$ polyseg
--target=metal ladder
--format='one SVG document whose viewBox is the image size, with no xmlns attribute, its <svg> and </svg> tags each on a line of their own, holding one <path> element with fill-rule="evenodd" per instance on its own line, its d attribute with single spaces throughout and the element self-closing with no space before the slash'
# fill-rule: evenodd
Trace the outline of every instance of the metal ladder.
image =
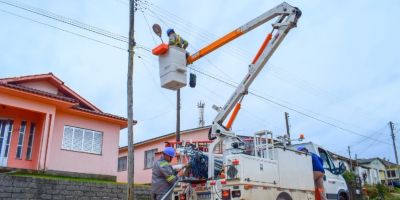
<svg viewBox="0 0 400 200">
<path fill-rule="evenodd" d="M 263 130 L 255 133 L 254 134 L 254 141 L 253 139 L 254 147 L 254 153 L 255 157 L 265 158 L 271 160 L 275 160 L 274 144 L 273 139 L 273 134 L 271 131 Z"/>
</svg>

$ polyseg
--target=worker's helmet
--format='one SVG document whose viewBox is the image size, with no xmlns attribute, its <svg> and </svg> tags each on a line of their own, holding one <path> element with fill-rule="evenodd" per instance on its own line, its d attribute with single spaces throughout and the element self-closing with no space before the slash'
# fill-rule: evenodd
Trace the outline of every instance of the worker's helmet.
<svg viewBox="0 0 400 200">
<path fill-rule="evenodd" d="M 165 147 L 164 151 L 163 152 L 164 154 L 169 156 L 174 157 L 175 156 L 175 152 L 174 148 L 170 147 Z"/>
<path fill-rule="evenodd" d="M 172 28 L 168 29 L 166 33 L 167 33 L 167 37 L 168 36 L 172 33 L 176 33 L 174 31 L 174 29 L 170 29 Z"/>
<path fill-rule="evenodd" d="M 307 148 L 303 146 L 299 146 L 297 149 L 297 151 L 301 151 L 308 152 L 308 149 Z"/>
</svg>

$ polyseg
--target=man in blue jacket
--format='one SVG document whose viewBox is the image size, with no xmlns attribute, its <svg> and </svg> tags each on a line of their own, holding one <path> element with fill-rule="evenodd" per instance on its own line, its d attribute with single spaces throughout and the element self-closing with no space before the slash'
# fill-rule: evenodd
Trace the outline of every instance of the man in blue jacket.
<svg viewBox="0 0 400 200">
<path fill-rule="evenodd" d="M 320 192 L 321 200 L 327 200 L 326 195 L 324 187 L 324 180 L 325 171 L 323 165 L 323 159 L 318 156 L 317 154 L 310 152 L 309 152 L 307 148 L 303 146 L 301 146 L 296 149 L 299 151 L 301 151 L 306 153 L 310 153 L 312 158 L 313 171 L 314 179 L 315 186 L 318 190 Z"/>
</svg>

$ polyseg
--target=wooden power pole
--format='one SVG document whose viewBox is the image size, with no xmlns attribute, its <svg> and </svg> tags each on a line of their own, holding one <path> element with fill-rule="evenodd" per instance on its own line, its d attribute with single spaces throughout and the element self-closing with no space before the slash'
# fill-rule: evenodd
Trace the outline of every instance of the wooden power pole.
<svg viewBox="0 0 400 200">
<path fill-rule="evenodd" d="M 351 173 L 353 170 L 352 159 L 351 154 L 351 150 L 350 146 L 348 146 L 348 150 L 350 162 L 350 169 Z"/>
<path fill-rule="evenodd" d="M 134 37 L 134 14 L 136 10 L 136 6 L 137 0 L 130 0 L 129 13 L 129 43 L 128 54 L 129 52 L 128 61 L 127 84 L 127 104 L 128 126 L 128 168 L 127 172 L 128 177 L 127 192 L 127 200 L 134 200 L 134 149 L 133 142 L 134 144 L 133 129 L 133 88 L 133 80 L 134 58 L 134 53 L 135 55 L 134 49 L 136 44 Z"/>
<path fill-rule="evenodd" d="M 290 132 L 289 117 L 289 113 L 287 112 L 285 112 L 285 116 L 286 128 L 288 139 L 289 139 L 288 144 L 291 145 L 291 137 Z"/>
<path fill-rule="evenodd" d="M 393 145 L 394 151 L 396 162 L 396 168 L 397 170 L 396 169 L 397 172 L 395 173 L 399 174 L 399 164 L 397 151 L 395 139 L 395 129 L 394 124 L 391 120 L 389 123 L 389 125 L 391 130 L 391 134 Z"/>
<path fill-rule="evenodd" d="M 178 89 L 177 92 L 177 111 L 176 126 L 176 142 L 180 142 L 180 106 L 181 108 L 180 101 L 180 89 Z"/>
</svg>

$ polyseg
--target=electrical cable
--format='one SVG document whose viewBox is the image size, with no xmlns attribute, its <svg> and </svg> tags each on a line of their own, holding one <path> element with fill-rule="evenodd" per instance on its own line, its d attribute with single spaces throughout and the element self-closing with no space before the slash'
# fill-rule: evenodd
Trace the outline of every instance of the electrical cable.
<svg viewBox="0 0 400 200">
<path fill-rule="evenodd" d="M 81 28 L 92 32 L 124 42 L 128 42 L 127 37 L 119 35 L 85 24 L 79 22 L 75 20 L 64 17 L 50 12 L 45 10 L 32 7 L 23 6 L 0 0 L 0 3 L 8 4 L 9 5 L 40 15 L 71 25 Z M 344 131 L 364 137 L 369 138 L 364 135 L 351 130 L 346 128 L 341 127 L 337 125 L 320 119 L 284 105 L 275 101 L 266 98 L 253 92 L 248 92 L 251 94 L 259 98 L 272 103 L 293 111 L 298 113 L 331 126 L 335 127 Z M 122 50 L 126 51 L 127 50 L 98 40 L 69 31 L 47 24 L 34 20 L 9 12 L 2 10 L 4 12 L 16 16 L 23 18 L 60 30 L 94 41 Z M 223 82 L 232 86 L 233 85 L 224 81 Z M 388 143 L 381 141 L 378 142 L 389 144 Z M 372 140 L 373 138 L 368 137 Z"/>
<path fill-rule="evenodd" d="M 251 94 L 256 97 L 257 97 L 262 100 L 266 101 L 279 106 L 295 112 L 299 114 L 315 120 L 330 126 L 338 129 L 355 135 L 382 143 L 390 145 L 392 144 L 383 141 L 377 140 L 376 139 L 346 128 L 340 126 L 335 124 L 318 118 L 298 110 L 292 108 L 276 101 L 267 98 L 252 91 L 249 91 L 249 94 Z M 187 67 L 190 68 L 194 71 L 198 72 L 198 73 L 210 78 L 226 84 L 234 88 L 237 88 L 237 85 L 235 85 L 226 81 L 204 72 L 197 69 L 193 68 L 190 66 Z"/>
<path fill-rule="evenodd" d="M 353 153 L 357 153 L 358 155 L 362 155 L 366 153 L 367 151 L 368 150 L 373 149 L 371 148 L 376 147 L 375 143 L 378 141 L 371 141 L 371 142 L 370 144 L 365 146 L 366 147 L 362 149 L 357 151 L 353 151 Z M 382 136 L 381 134 L 378 138 L 380 139 Z"/>
<path fill-rule="evenodd" d="M 171 14 L 174 18 L 174 19 L 170 21 L 181 21 L 183 26 L 186 26 L 191 24 L 194 26 L 196 26 L 191 23 L 168 11 L 160 7 L 153 3 L 143 0 L 139 0 L 143 5 L 147 6 L 148 10 L 152 11 L 153 13 L 157 15 L 157 13 L 160 14 L 164 13 L 164 16 L 166 12 L 166 14 L 171 16 Z M 332 96 L 331 94 L 326 92 L 327 91 L 322 90 L 317 87 L 314 87 L 315 84 L 312 84 L 304 80 L 298 79 L 297 77 L 297 80 L 299 80 L 302 82 L 312 86 L 311 89 L 313 89 L 316 91 L 324 96 L 327 95 L 328 95 L 330 99 Z M 330 119 L 345 125 L 345 124 L 349 125 L 354 126 L 354 125 L 346 123 L 342 121 L 332 118 L 328 116 L 324 116 Z M 153 11 L 149 7 L 151 6 L 156 8 L 160 11 L 159 12 Z M 199 27 L 200 33 L 200 34 L 205 33 L 207 33 L 207 31 L 200 28 Z M 208 41 L 210 40 L 207 34 L 206 35 L 206 40 Z M 190 31 L 193 31 L 193 27 L 192 29 L 190 26 L 188 26 Z M 310 88 L 304 87 L 308 92 Z M 278 68 L 274 67 L 272 68 L 276 69 Z M 292 80 L 291 80 L 287 82 L 294 81 Z M 360 127 L 356 126 L 358 127 L 356 128 L 362 128 Z M 230 47 L 228 50 L 231 49 Z M 171 17 L 168 18 L 171 19 Z M 176 24 L 176 25 L 180 26 L 177 24 Z M 213 39 L 214 38 L 210 39 L 213 40 Z M 313 88 L 318 88 L 316 89 Z M 356 108 L 359 109 L 361 108 Z"/>
<path fill-rule="evenodd" d="M 341 130 L 355 135 L 377 141 L 381 143 L 387 144 L 391 145 L 389 143 L 382 141 L 377 140 L 373 138 L 354 131 L 337 125 L 318 118 L 292 108 L 275 101 L 262 96 L 254 92 L 250 91 L 249 90 L 249 94 L 251 94 L 254 96 L 266 101 L 287 109 L 302 115 L 320 122 L 325 124 L 336 128 Z M 218 78 L 214 77 L 213 76 L 202 72 L 196 69 L 191 69 L 196 71 L 200 74 L 202 74 L 213 79 L 217 80 L 235 88 L 237 87 L 237 86 Z"/>
<path fill-rule="evenodd" d="M 282 101 L 292 106 L 297 107 L 301 109 L 306 111 L 315 115 L 319 115 L 334 121 L 340 123 L 344 125 L 348 125 L 355 126 L 347 123 L 333 118 L 328 116 L 326 116 L 304 108 L 294 104 L 280 99 L 279 101 Z M 212 65 L 220 72 L 223 74 L 225 74 L 228 78 L 232 79 L 231 82 L 233 79 L 219 68 L 209 60 L 206 60 Z M 149 8 L 146 8 L 152 12 L 159 20 L 163 20 L 161 18 L 157 16 L 157 13 L 156 13 Z M 294 84 L 297 86 L 298 86 L 298 84 Z M 270 67 L 273 68 L 277 68 L 275 67 Z M 281 78 L 279 77 L 277 76 L 277 78 Z M 270 97 L 268 98 L 272 98 L 274 97 Z M 237 84 L 239 83 L 234 83 Z M 302 87 L 305 88 L 307 87 Z M 359 128 L 361 127 L 356 127 Z"/>
<path fill-rule="evenodd" d="M 139 55 L 137 55 L 137 59 L 138 57 L 142 62 L 142 63 L 145 67 L 145 68 L 152 80 L 155 86 L 156 87 L 158 88 L 160 93 L 166 98 L 169 103 L 171 107 L 172 107 L 176 106 L 174 104 L 160 88 L 156 81 L 152 75 L 152 74 L 149 70 L 148 72 L 149 68 L 147 64 L 146 64 L 144 59 Z"/>
<path fill-rule="evenodd" d="M 202 93 L 203 96 L 207 96 L 209 99 L 213 99 L 214 102 L 217 102 L 224 98 L 224 97 L 210 89 L 211 88 L 208 88 L 204 85 L 199 85 L 198 89 L 199 88 L 200 89 L 204 87 L 205 91 L 212 93 L 213 94 L 209 95 L 200 91 L 198 92 Z M 251 117 L 257 120 L 256 123 L 263 127 L 268 126 L 272 126 L 270 123 L 264 120 L 260 117 L 253 113 L 249 111 L 245 108 L 242 108 L 242 112 L 243 111 Z M 157 68 L 156 66 L 152 65 L 151 65 L 152 67 Z M 214 96 L 221 97 L 219 98 L 214 98 Z M 151 61 L 147 61 L 145 62 L 149 62 Z M 143 57 L 140 58 L 143 59 Z M 194 67 L 193 65 L 192 67 Z M 276 129 L 276 126 L 275 127 Z"/>
<path fill-rule="evenodd" d="M 162 15 L 162 13 L 155 11 L 148 7 L 145 7 L 146 11 L 148 11 L 151 16 L 158 19 L 159 20 L 166 26 L 169 27 L 178 27 L 180 31 L 185 33 L 193 35 L 193 29 L 188 28 L 187 29 L 183 23 L 183 25 L 177 24 L 178 23 L 174 20 L 164 15 Z M 222 52 L 233 57 L 234 58 L 241 57 L 245 57 L 231 52 L 232 48 L 227 48 L 226 51 Z M 202 41 L 206 43 L 207 43 L 211 40 L 215 40 L 216 39 L 211 39 L 205 38 L 200 35 L 199 38 Z M 238 61 L 242 62 L 246 64 L 248 64 L 239 58 Z M 165 22 L 165 20 L 168 20 L 169 18 L 170 22 L 170 23 Z M 230 44 L 228 44 L 224 46 L 230 47 Z M 174 26 L 169 26 L 172 24 Z M 142 4 L 142 8 L 144 7 Z"/>
<path fill-rule="evenodd" d="M 203 41 L 207 42 L 211 40 L 215 40 L 215 39 L 220 37 L 192 23 L 181 18 L 175 14 L 170 12 L 155 4 L 155 3 L 144 0 L 139 0 L 142 4 L 146 6 L 150 10 L 152 10 L 152 8 L 156 9 L 158 11 L 152 11 L 156 13 L 157 13 L 163 17 L 163 18 L 167 18 L 174 22 L 174 24 L 178 25 L 187 30 L 190 32 L 194 30 L 197 30 L 198 34 L 201 38 Z M 231 51 L 237 55 L 245 57 L 247 52 L 244 50 L 231 44 L 227 44 L 226 46 L 228 47 L 228 51 Z"/>
<path fill-rule="evenodd" d="M 51 12 L 43 9 L 37 8 L 24 4 L 0 0 L 0 3 L 6 4 L 32 13 L 58 21 L 64 23 L 92 32 L 97 34 L 117 40 L 123 42 L 127 43 L 128 41 L 128 37 L 120 35 L 89 25 L 70 18 L 65 17 Z"/>
<path fill-rule="evenodd" d="M 146 16 L 145 15 L 143 10 L 140 10 L 144 18 L 149 30 L 149 34 L 150 34 L 155 45 L 157 45 L 157 43 L 152 33 L 150 25 Z"/>
<path fill-rule="evenodd" d="M 382 130 L 388 127 L 388 125 L 385 125 L 385 126 L 376 131 L 374 131 L 371 135 L 370 133 L 369 137 L 373 137 L 375 134 L 382 133 Z M 353 145 L 348 145 L 351 147 L 355 147 L 361 144 L 369 138 L 365 138 L 361 140 L 352 144 Z"/>
<path fill-rule="evenodd" d="M 1 9 L 0 8 L 0 12 L 2 12 L 13 16 L 27 20 L 43 25 L 50 27 L 54 29 L 61 31 L 77 36 L 93 41 L 98 43 L 112 47 L 116 49 L 121 50 L 127 52 L 128 50 L 124 48 L 111 44 L 95 39 L 81 34 L 77 33 L 64 29 L 58 27 L 42 22 L 36 20 L 20 15 L 14 13 Z"/>
</svg>

